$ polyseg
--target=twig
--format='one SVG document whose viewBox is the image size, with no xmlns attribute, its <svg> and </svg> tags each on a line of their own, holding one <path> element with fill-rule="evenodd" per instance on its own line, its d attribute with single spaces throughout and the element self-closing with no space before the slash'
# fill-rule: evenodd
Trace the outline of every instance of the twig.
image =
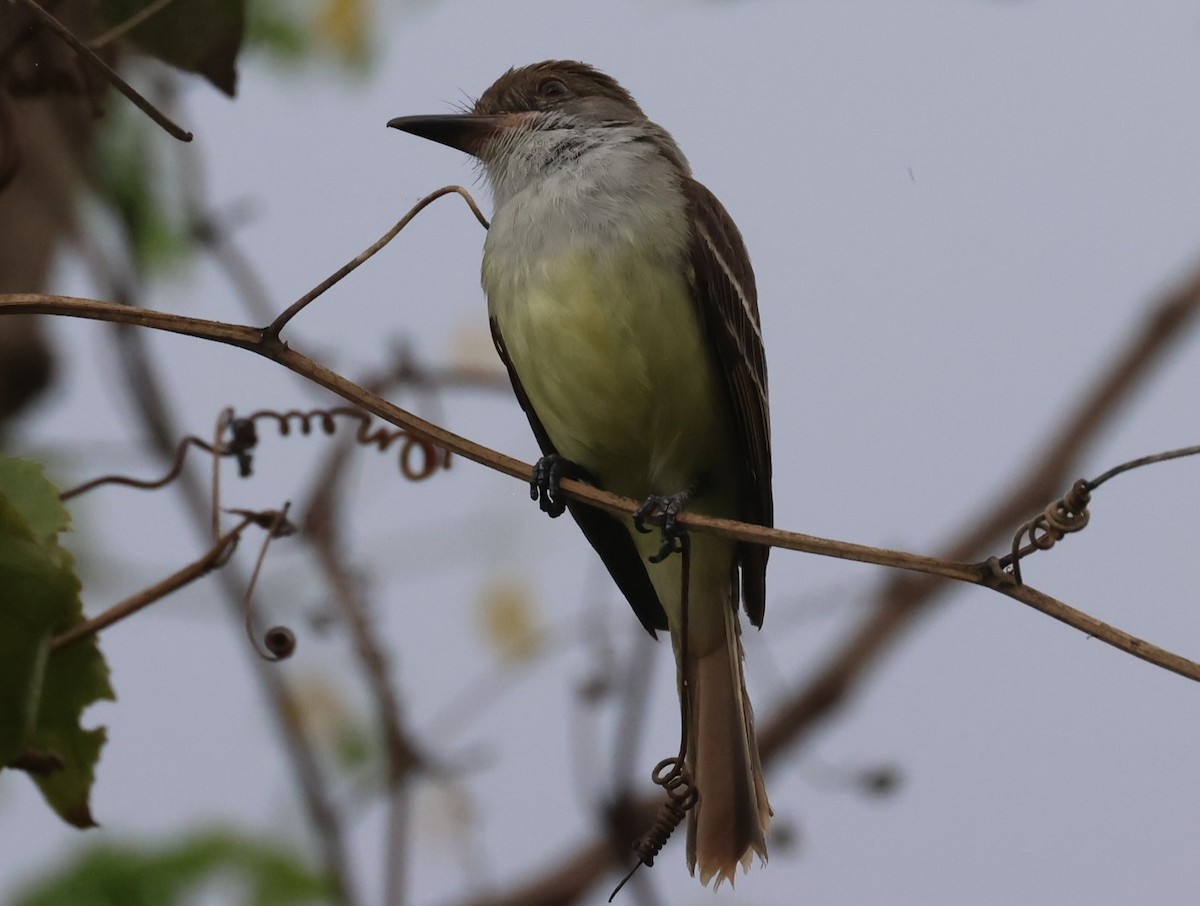
<svg viewBox="0 0 1200 906">
<path fill-rule="evenodd" d="M 309 304 L 387 245 L 426 207 L 434 201 L 448 194 L 457 194 L 464 199 L 477 219 L 486 230 L 488 221 L 469 192 L 462 186 L 453 185 L 443 187 L 429 194 L 416 203 L 391 229 L 372 245 L 293 303 L 264 330 L 264 339 L 277 339 L 284 326 Z"/>
<path fill-rule="evenodd" d="M 291 656 L 295 648 L 295 637 L 287 627 L 273 627 L 264 634 L 264 647 L 260 647 L 259 640 L 254 631 L 254 593 L 271 541 L 276 537 L 294 532 L 294 527 L 286 519 L 291 505 L 289 500 L 281 510 L 270 513 L 265 527 L 267 531 L 251 574 L 244 598 L 244 627 L 249 642 L 258 655 L 266 661 L 279 661 Z M 245 518 L 254 518 L 254 513 Z"/>
<path fill-rule="evenodd" d="M 262 330 L 247 326 L 187 317 L 97 301 L 42 294 L 0 295 L 0 313 L 26 313 L 65 315 L 152 328 L 219 342 L 253 351 L 305 377 L 396 426 L 425 437 L 437 445 L 486 466 L 527 481 L 532 472 L 532 466 L 453 433 L 403 410 L 294 350 Z M 971 563 L 952 557 L 943 558 L 873 547 L 685 512 L 677 521 L 687 529 L 705 531 L 732 539 L 883 566 L 994 588 L 994 573 L 988 562 Z M 1105 624 L 1076 627 L 1116 648 L 1200 682 L 1200 663 L 1184 659 Z M 561 488 L 570 496 L 621 517 L 635 514 L 640 503 L 575 480 L 562 480 Z M 1200 279 L 1198 275 L 1192 301 L 1200 300 Z M 1070 622 L 1069 615 L 1059 618 Z"/>
<path fill-rule="evenodd" d="M 156 329 L 220 343 L 252 351 L 320 385 L 370 413 L 465 458 L 526 481 L 532 473 L 532 466 L 435 425 L 381 398 L 251 326 L 201 319 L 93 300 L 45 294 L 0 294 L 0 315 L 24 313 L 60 315 Z M 712 532 L 730 538 L 804 552 L 898 568 L 981 584 L 987 566 L 838 541 L 686 512 L 677 520 L 684 527 Z M 639 503 L 572 479 L 562 479 L 562 489 L 572 497 L 616 515 L 632 515 Z"/>
<path fill-rule="evenodd" d="M 96 616 L 81 623 L 53 639 L 50 650 L 55 650 L 101 631 L 141 610 L 223 565 L 231 554 L 245 528 L 252 523 L 252 519 L 244 518 L 236 527 L 222 536 L 202 557 L 161 581 L 118 603 Z"/>
<path fill-rule="evenodd" d="M 255 352 L 329 390 L 370 413 L 468 459 L 526 481 L 532 473 L 532 466 L 435 425 L 381 398 L 269 336 L 262 329 L 91 300 L 44 294 L 0 294 L 0 315 L 22 313 L 62 315 L 155 329 L 222 343 Z M 980 584 L 987 569 L 986 564 L 973 564 L 850 543 L 686 512 L 677 520 L 684 527 L 712 532 L 729 538 L 805 552 L 897 568 Z M 632 515 L 640 504 L 576 480 L 562 479 L 562 489 L 572 497 L 619 516 Z"/>
<path fill-rule="evenodd" d="M 251 451 L 258 445 L 257 422 L 273 419 L 281 436 L 290 436 L 292 425 L 298 425 L 302 435 L 311 434 L 315 423 L 326 435 L 333 435 L 337 429 L 336 418 L 351 419 L 359 423 L 353 440 L 359 445 L 385 451 L 396 441 L 402 441 L 397 466 L 407 479 L 415 481 L 426 479 L 440 469 L 450 467 L 449 455 L 424 438 L 413 435 L 403 429 L 395 430 L 373 427 L 369 413 L 346 407 L 300 411 L 260 410 L 249 415 L 235 418 L 231 408 L 222 413 L 216 439 L 212 444 L 190 434 L 179 443 L 170 469 L 159 479 L 139 479 L 121 474 L 106 474 L 59 493 L 60 500 L 65 501 L 105 485 L 116 484 L 143 490 L 157 490 L 173 482 L 182 474 L 189 449 L 195 446 L 212 456 L 214 467 L 213 480 L 214 496 L 219 495 L 219 458 L 237 457 L 243 476 L 250 475 Z M 214 539 L 218 534 L 219 505 L 214 499 L 213 515 Z M 223 442 L 222 435 L 227 428 L 232 428 L 234 435 L 229 442 Z M 419 465 L 413 463 L 414 450 L 421 450 Z"/>
<path fill-rule="evenodd" d="M 1157 647 L 1049 596 L 1027 585 L 1004 582 L 999 582 L 988 586 L 1055 619 L 1142 659 L 1185 677 L 1194 678 L 1195 663 L 1180 656 Z"/>
<path fill-rule="evenodd" d="M 1126 472 L 1149 465 L 1192 456 L 1200 455 L 1200 445 L 1173 450 L 1128 461 L 1110 469 L 1099 476 L 1087 482 L 1089 490 L 1093 491 L 1111 479 Z"/>
<path fill-rule="evenodd" d="M 80 57 L 103 75 L 109 82 L 155 122 L 176 139 L 187 142 L 192 141 L 195 136 L 176 124 L 146 98 L 130 85 L 90 48 L 77 37 L 63 24 L 35 0 L 18 0 L 32 11 L 62 40 L 76 51 Z"/>
<path fill-rule="evenodd" d="M 214 456 L 232 455 L 227 451 L 220 450 L 196 436 L 187 436 L 179 444 L 169 469 L 163 477 L 156 479 L 138 479 L 119 474 L 109 474 L 97 477 L 74 487 L 60 492 L 59 499 L 65 501 L 105 485 L 116 484 L 144 490 L 154 490 L 166 486 L 178 477 L 186 460 L 188 450 L 191 446 L 195 446 Z"/>
</svg>

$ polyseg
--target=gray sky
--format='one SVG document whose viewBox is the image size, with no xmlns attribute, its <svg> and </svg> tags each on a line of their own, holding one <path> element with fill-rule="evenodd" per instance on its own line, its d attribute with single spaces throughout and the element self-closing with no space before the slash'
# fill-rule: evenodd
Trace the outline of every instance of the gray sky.
<svg viewBox="0 0 1200 906">
<path fill-rule="evenodd" d="M 513 65 L 556 56 L 584 59 L 612 73 L 672 134 L 742 228 L 757 271 L 771 380 L 778 525 L 798 531 L 928 552 L 999 495 L 1164 288 L 1200 260 L 1200 17 L 1193 3 L 978 2 L 442 3 L 387 18 L 378 68 L 361 82 L 243 68 L 240 97 L 231 104 L 201 85 L 188 91 L 186 109 L 217 205 L 252 199 L 257 218 L 238 235 L 280 308 L 365 246 L 429 189 L 474 177 L 463 155 L 383 128 L 393 115 L 445 111 Z M 863 694 L 768 780 L 778 822 L 797 828 L 802 842 L 720 893 L 721 903 L 1014 904 L 1189 902 L 1200 896 L 1197 688 L 991 593 L 964 589 L 878 668 Z M 363 453 L 355 501 L 358 562 L 369 572 L 412 726 L 418 733 L 496 660 L 473 617 L 488 582 L 527 587 L 564 647 L 441 751 L 449 760 L 482 750 L 486 760 L 455 789 L 421 787 L 411 877 L 413 903 L 443 902 L 532 873 L 590 831 L 573 693 L 594 655 L 577 642 L 584 606 L 596 599 L 619 650 L 643 644 L 627 606 L 598 580 L 592 555 L 567 522 L 541 519 L 520 484 L 466 463 L 420 486 L 402 482 L 386 459 Z M 201 821 L 290 828 L 302 840 L 285 770 L 246 667 L 246 642 L 205 584 L 104 635 L 120 703 L 89 713 L 110 728 L 92 806 L 108 835 L 152 837 Z M 1200 604 L 1192 571 L 1200 529 L 1200 465 L 1180 462 L 1130 476 L 1098 495 L 1088 531 L 1026 565 L 1026 580 L 1074 605 L 1184 654 L 1200 655 Z M 461 205 L 448 199 L 297 321 L 292 341 L 352 375 L 385 361 L 393 338 L 404 334 L 432 362 L 487 348 L 478 265 L 483 234 Z M 750 685 L 760 716 L 818 665 L 884 572 L 780 551 L 772 559 L 766 628 L 748 644 Z M 198 546 L 169 498 L 105 489 L 77 508 L 84 555 L 101 573 L 86 600 L 102 606 L 171 571 Z M 53 405 L 28 424 L 30 448 L 87 440 L 96 456 L 77 470 L 153 469 L 130 452 L 111 352 L 100 325 L 55 324 L 70 365 Z M 166 336 L 153 338 L 190 430 L 205 433 L 220 406 L 307 406 L 316 398 L 277 370 L 246 355 Z M 1089 457 L 1084 473 L 1200 439 L 1200 340 L 1178 349 Z M 332 684 L 356 701 L 345 644 L 307 629 L 302 615 L 321 603 L 312 569 L 280 547 L 272 555 L 262 599 L 301 633 L 301 650 L 285 670 Z M 22 777 L 0 779 L 0 891 L 83 838 L 58 824 Z M 516 404 L 499 395 L 446 396 L 444 422 L 463 434 L 529 460 L 536 448 Z M 293 495 L 323 444 L 267 440 L 259 456 L 261 478 L 225 489 L 238 506 L 274 506 Z M 196 316 L 245 319 L 218 272 L 201 264 L 193 281 L 156 287 L 151 305 Z M 860 767 L 894 762 L 905 782 L 892 798 L 871 801 L 825 783 L 830 766 Z M 675 730 L 666 651 L 661 652 L 644 772 L 671 751 Z M 365 810 L 351 837 L 363 887 L 378 892 L 382 811 Z M 687 875 L 677 843 L 652 871 L 666 903 L 713 902 Z M 463 879 L 452 814 L 465 801 L 479 818 L 482 877 Z M 606 780 L 612 723 L 601 719 L 586 739 Z M 61 287 L 87 294 L 77 267 L 65 266 Z"/>
</svg>

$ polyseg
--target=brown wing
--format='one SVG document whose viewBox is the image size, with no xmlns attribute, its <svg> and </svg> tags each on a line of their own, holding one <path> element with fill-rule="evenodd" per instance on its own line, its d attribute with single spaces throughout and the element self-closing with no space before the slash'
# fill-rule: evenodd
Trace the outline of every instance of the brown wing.
<svg viewBox="0 0 1200 906">
<path fill-rule="evenodd" d="M 627 528 L 619 521 L 603 511 L 568 499 L 567 508 L 591 545 L 600 556 L 607 570 L 645 628 L 655 637 L 657 629 L 668 630 L 666 614 L 649 578 L 645 565 Z M 557 453 L 528 399 L 509 357 L 496 318 L 491 318 L 490 323 L 493 340 L 497 351 L 507 370 L 516 396 L 529 421 L 543 456 Z"/>
<path fill-rule="evenodd" d="M 700 183 L 686 177 L 683 186 L 693 225 L 690 250 L 695 294 L 701 319 L 716 351 L 732 405 L 742 455 L 741 496 L 744 520 L 772 527 L 773 523 L 772 475 L 767 377 L 754 276 L 740 232 L 719 201 Z M 770 547 L 742 543 L 739 547 L 743 604 L 753 625 L 761 626 L 765 610 L 765 573 Z"/>
</svg>

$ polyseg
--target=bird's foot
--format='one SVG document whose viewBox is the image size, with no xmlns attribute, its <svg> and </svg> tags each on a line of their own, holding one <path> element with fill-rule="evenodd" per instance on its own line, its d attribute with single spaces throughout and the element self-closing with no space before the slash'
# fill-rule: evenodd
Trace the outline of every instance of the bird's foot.
<svg viewBox="0 0 1200 906">
<path fill-rule="evenodd" d="M 661 519 L 662 543 L 658 552 L 648 559 L 653 563 L 661 563 L 673 553 L 682 552 L 683 542 L 687 530 L 677 523 L 677 517 L 682 513 L 695 494 L 696 486 L 694 486 L 672 495 L 652 495 L 646 498 L 633 516 L 635 528 L 642 533 L 649 533 L 653 530 L 645 525 L 645 520 L 652 517 Z"/>
<path fill-rule="evenodd" d="M 540 509 L 554 519 L 563 514 L 566 508 L 566 501 L 561 492 L 560 483 L 563 478 L 582 478 L 586 474 L 584 469 L 557 453 L 541 457 L 535 465 L 530 482 L 530 498 L 539 502 Z"/>
</svg>

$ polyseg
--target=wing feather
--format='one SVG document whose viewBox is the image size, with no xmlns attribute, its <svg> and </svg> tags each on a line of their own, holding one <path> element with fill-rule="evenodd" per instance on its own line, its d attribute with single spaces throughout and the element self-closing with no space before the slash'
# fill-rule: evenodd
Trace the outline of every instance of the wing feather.
<svg viewBox="0 0 1200 906">
<path fill-rule="evenodd" d="M 715 348 L 731 402 L 741 451 L 741 496 L 744 520 L 767 526 L 773 526 L 772 472 L 767 374 L 754 275 L 741 234 L 725 209 L 707 188 L 689 177 L 682 182 L 692 225 L 690 253 L 694 294 L 701 320 Z M 761 626 L 765 611 L 765 573 L 770 547 L 743 543 L 739 545 L 743 605 L 753 625 Z"/>
</svg>

